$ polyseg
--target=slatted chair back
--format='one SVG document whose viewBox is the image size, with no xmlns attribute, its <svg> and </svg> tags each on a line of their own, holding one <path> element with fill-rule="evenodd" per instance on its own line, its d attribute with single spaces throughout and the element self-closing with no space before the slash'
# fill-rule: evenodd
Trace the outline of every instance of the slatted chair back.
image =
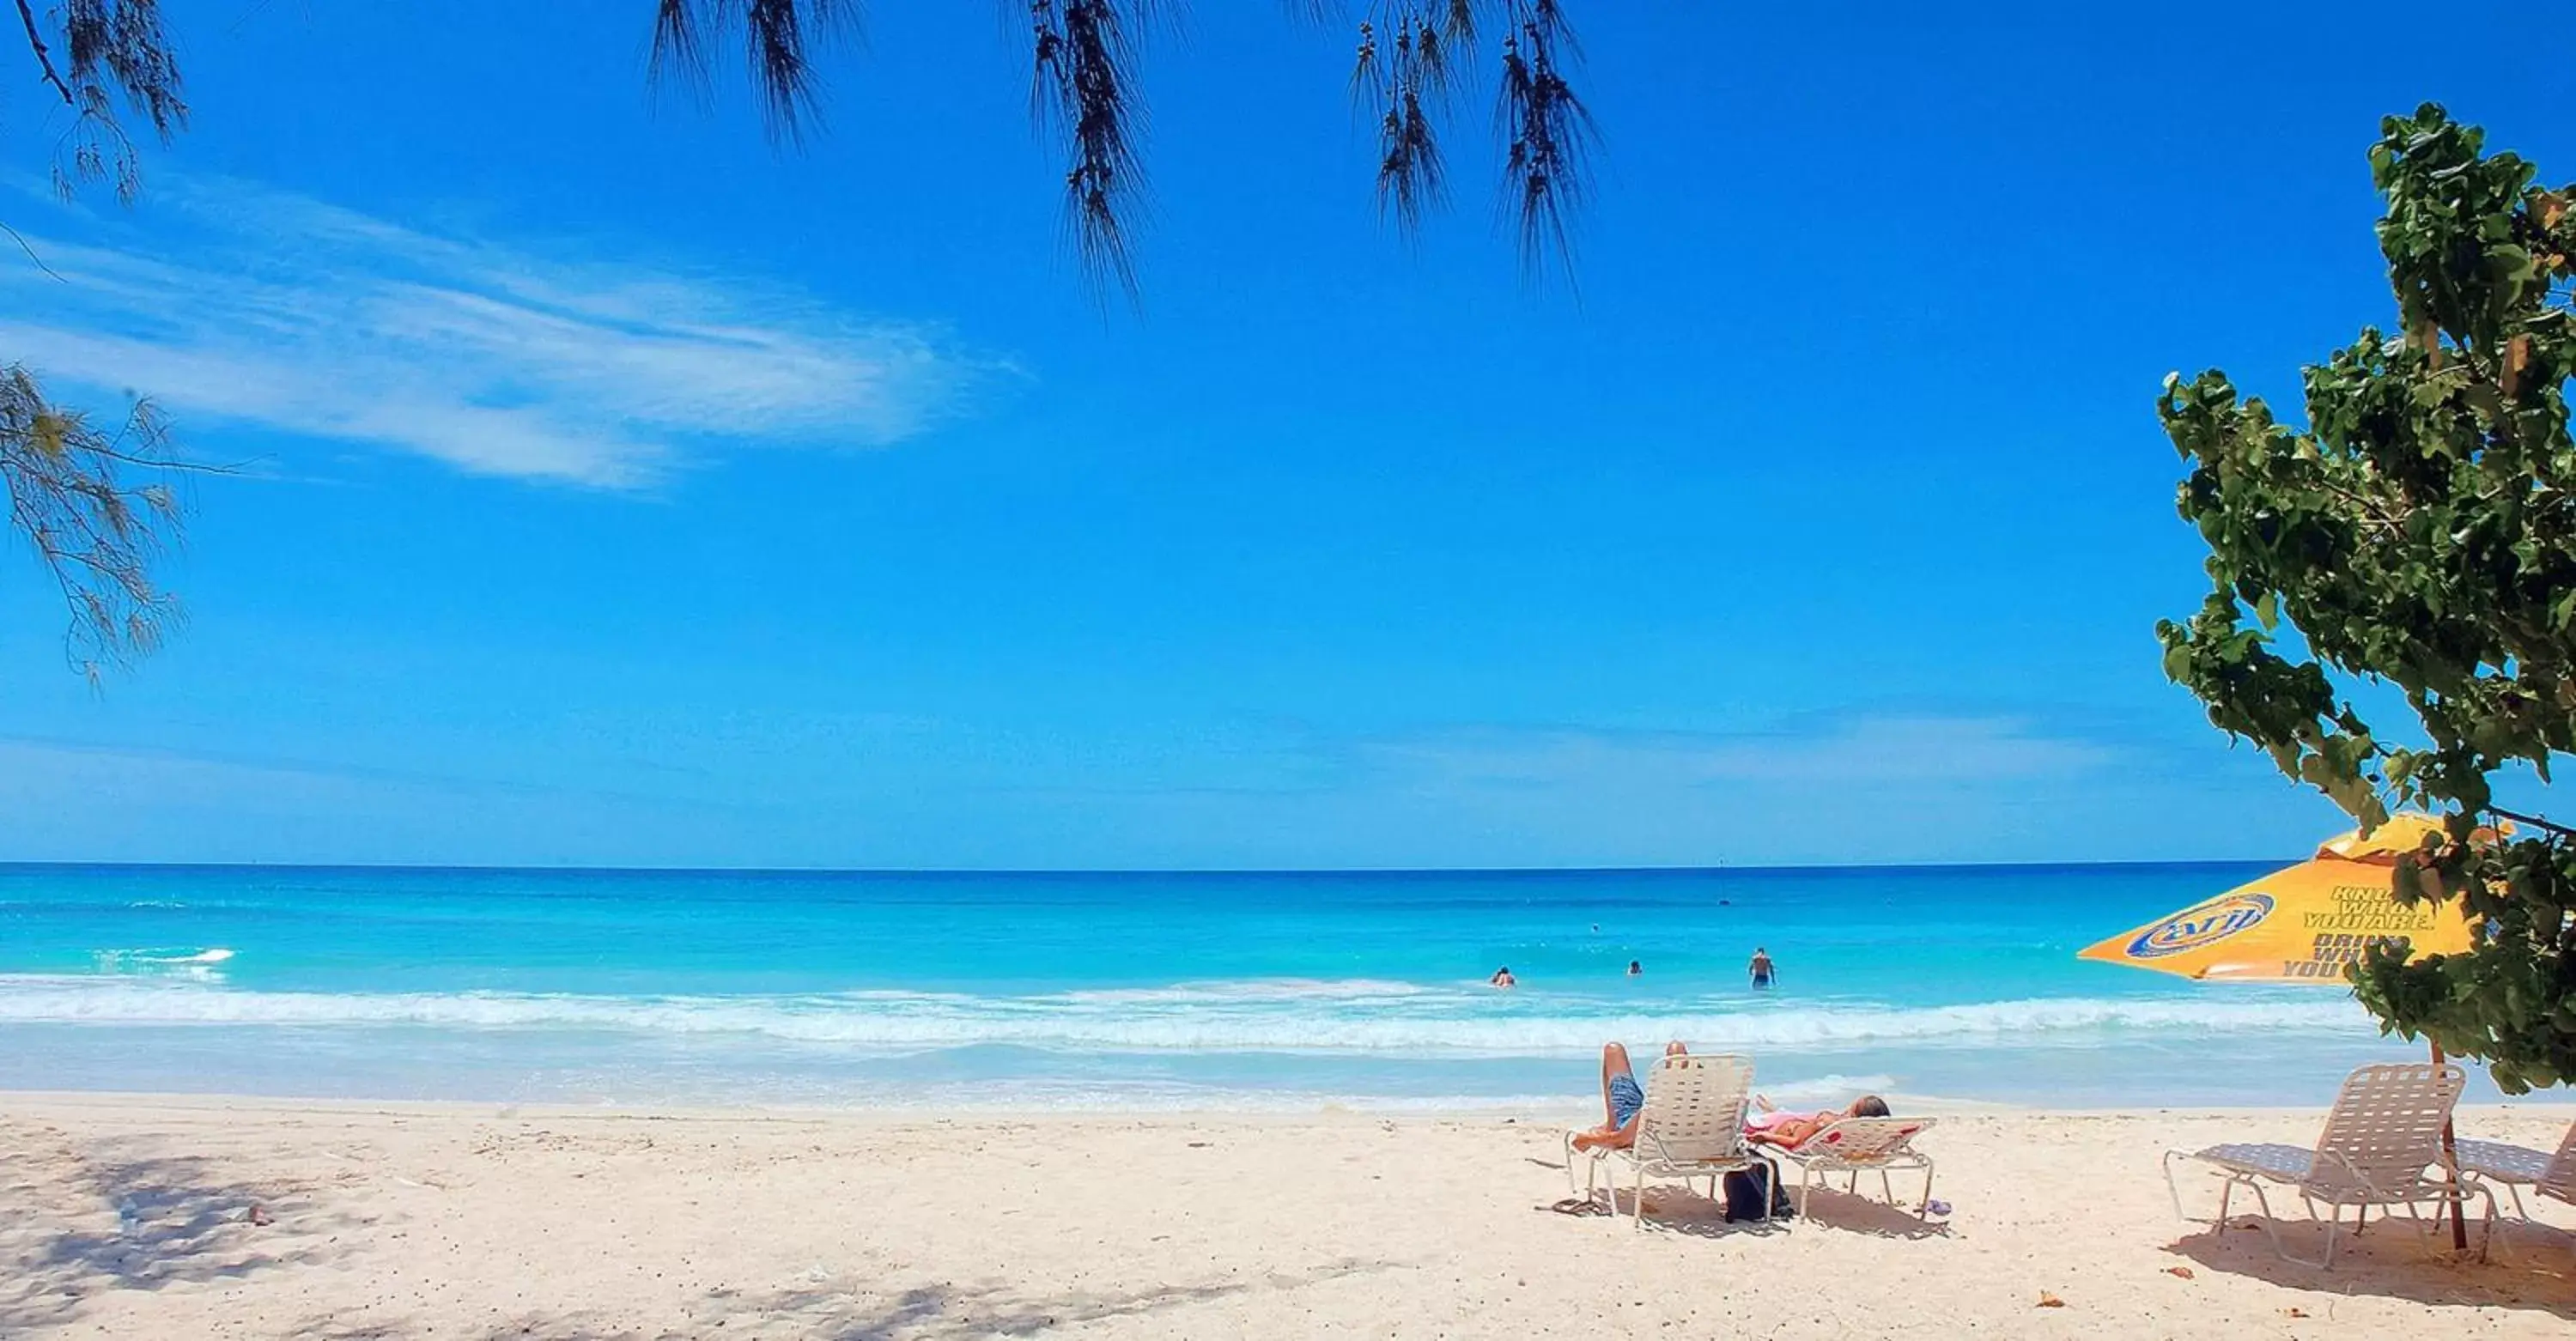
<svg viewBox="0 0 2576 1341">
<path fill-rule="evenodd" d="M 2546 1171 L 2536 1185 L 2541 1194 L 2576 1205 L 2576 1123 L 2571 1123 Z"/>
<path fill-rule="evenodd" d="M 1853 1117 L 1838 1120 L 1810 1136 L 1796 1148 L 1799 1155 L 1828 1157 L 1838 1165 L 1858 1169 L 1883 1164 L 1898 1156 L 1912 1153 L 1909 1148 L 1913 1138 L 1935 1121 L 1929 1118 Z"/>
<path fill-rule="evenodd" d="M 1649 1074 L 1634 1148 L 1637 1156 L 1672 1168 L 1742 1159 L 1745 1154 L 1743 1124 L 1753 1076 L 1752 1060 L 1736 1054 L 1664 1056 Z"/>
<path fill-rule="evenodd" d="M 2389 1192 L 2422 1184 L 2425 1170 L 2442 1159 L 2441 1134 L 2464 1087 L 2465 1073 L 2459 1066 L 2416 1063 L 2369 1065 L 2356 1069 L 2344 1083 L 2320 1137 L 2308 1183 L 2321 1190 L 2363 1187 Z"/>
</svg>

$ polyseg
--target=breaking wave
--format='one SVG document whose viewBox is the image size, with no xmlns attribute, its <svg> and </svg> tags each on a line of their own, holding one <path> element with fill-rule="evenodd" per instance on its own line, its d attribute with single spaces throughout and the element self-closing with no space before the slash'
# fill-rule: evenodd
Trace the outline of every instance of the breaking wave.
<svg viewBox="0 0 2576 1341">
<path fill-rule="evenodd" d="M 2290 1031 L 2336 1037 L 2368 1036 L 2368 1016 L 2347 999 L 2050 998 L 1922 1007 L 1865 1003 L 1746 1003 L 1721 997 L 1642 1008 L 1636 1002 L 1561 1000 L 1385 982 L 1274 980 L 1016 996 L 894 992 L 750 996 L 625 996 L 480 992 L 383 994 L 251 991 L 155 975 L 102 977 L 0 975 L 0 1025 L 418 1028 L 471 1031 L 577 1031 L 700 1037 L 726 1036 L 881 1053 L 907 1053 L 983 1045 L 1084 1052 L 1255 1052 L 1441 1055 L 1463 1057 L 1565 1056 L 1589 1053 L 1607 1039 L 1687 1038 L 1697 1047 L 1790 1050 L 1885 1047 L 2080 1047 Z"/>
<path fill-rule="evenodd" d="M 176 948 L 115 949 L 94 951 L 92 957 L 98 972 L 109 975 L 156 975 L 208 980 L 220 979 L 220 966 L 235 957 L 235 950 L 223 947 L 180 947 Z"/>
</svg>

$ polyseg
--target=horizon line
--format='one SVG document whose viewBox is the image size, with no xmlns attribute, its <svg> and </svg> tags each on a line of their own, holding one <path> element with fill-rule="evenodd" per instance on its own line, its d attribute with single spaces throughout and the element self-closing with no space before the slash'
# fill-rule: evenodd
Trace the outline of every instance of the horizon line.
<svg viewBox="0 0 2576 1341">
<path fill-rule="evenodd" d="M 1310 867 L 909 867 L 610 865 L 560 864 L 360 862 L 0 860 L 0 871 L 30 869 L 459 872 L 509 874 L 688 875 L 776 875 L 887 877 L 1127 877 L 1436 876 L 1683 875 L 1809 873 L 1837 871 L 1948 872 L 2098 868 L 2174 868 L 2269 864 L 2273 858 L 2233 858 L 1948 862 L 1777 863 L 1746 865 L 1654 865 Z"/>
</svg>

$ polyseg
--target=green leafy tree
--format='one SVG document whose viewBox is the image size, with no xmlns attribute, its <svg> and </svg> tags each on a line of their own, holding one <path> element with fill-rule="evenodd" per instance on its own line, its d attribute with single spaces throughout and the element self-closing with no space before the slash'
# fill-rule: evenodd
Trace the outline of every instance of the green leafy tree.
<svg viewBox="0 0 2576 1341">
<path fill-rule="evenodd" d="M 2167 379 L 2159 412 L 2189 471 L 2178 506 L 2208 544 L 2212 592 L 2188 623 L 2160 623 L 2166 672 L 2204 702 L 2213 725 L 2266 750 L 2284 774 L 2319 789 L 2367 828 L 2402 806 L 2447 816 L 2446 830 L 2396 867 L 2398 897 L 2459 904 L 2486 928 L 2470 953 L 2408 959 L 2401 947 L 2380 947 L 2355 968 L 2357 995 L 2388 1030 L 2484 1061 L 2509 1093 L 2576 1079 L 2576 832 L 2497 803 L 2496 781 L 2527 773 L 2546 783 L 2559 756 L 2576 748 L 2576 442 L 2571 442 L 2567 390 L 2576 369 L 2576 228 L 2569 187 L 2542 188 L 2533 165 L 2510 153 L 2486 153 L 2483 134 L 2432 105 L 2386 120 L 2369 160 L 2387 209 L 2376 229 L 2396 299 L 2397 331 L 2371 330 L 2304 372 L 2306 426 L 2285 425 L 2218 371 Z M 2353 700 L 2372 697 L 2403 705 L 2414 727 L 2399 739 L 2376 735 Z"/>
</svg>

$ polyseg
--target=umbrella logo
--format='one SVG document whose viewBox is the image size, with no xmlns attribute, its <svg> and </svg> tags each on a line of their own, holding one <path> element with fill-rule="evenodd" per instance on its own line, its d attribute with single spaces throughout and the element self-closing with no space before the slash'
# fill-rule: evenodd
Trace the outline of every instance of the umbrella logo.
<svg viewBox="0 0 2576 1341">
<path fill-rule="evenodd" d="M 2155 958 L 2189 951 L 2215 942 L 2260 923 L 2273 911 L 2274 899 L 2265 893 L 2233 894 L 2187 910 L 2138 934 L 2126 947 L 2126 954 L 2133 958 Z"/>
</svg>

